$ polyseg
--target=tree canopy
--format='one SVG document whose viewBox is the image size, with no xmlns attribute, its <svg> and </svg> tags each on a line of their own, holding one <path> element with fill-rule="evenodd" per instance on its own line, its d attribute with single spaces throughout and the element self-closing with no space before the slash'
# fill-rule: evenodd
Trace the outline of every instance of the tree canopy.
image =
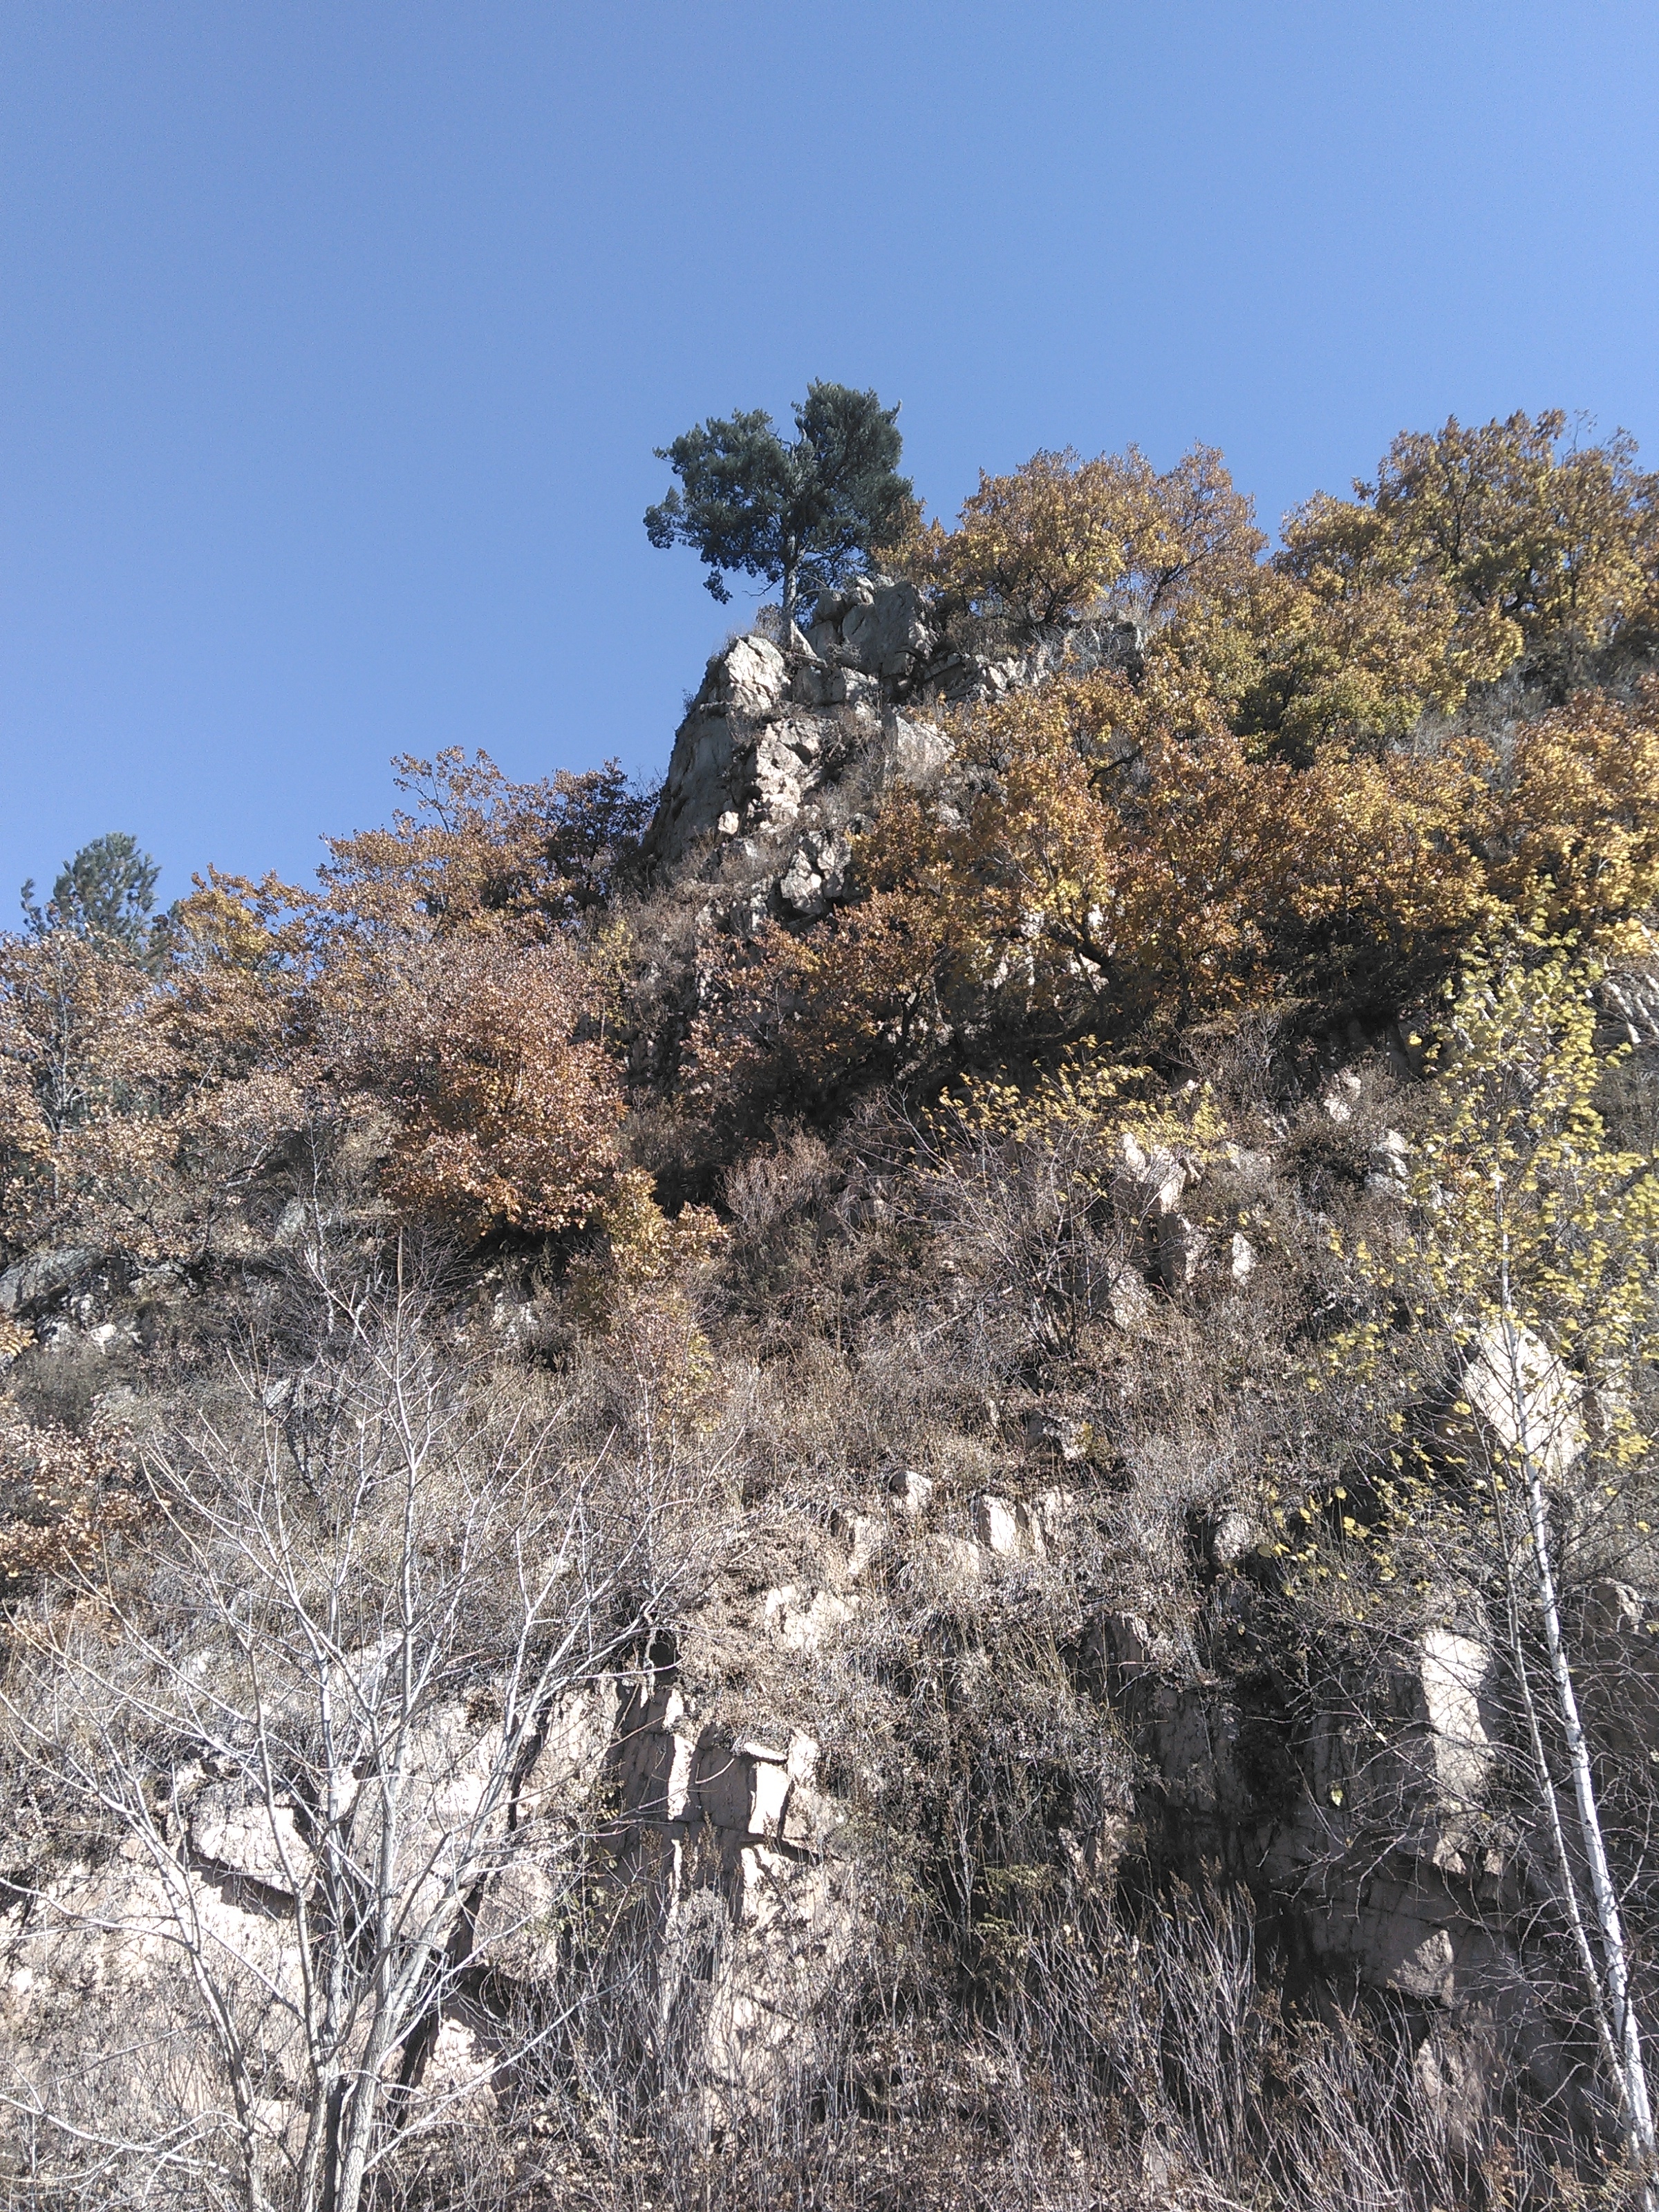
<svg viewBox="0 0 1659 2212">
<path fill-rule="evenodd" d="M 150 920 L 160 867 L 128 832 L 110 832 L 82 847 L 63 866 L 54 882 L 49 904 L 52 921 L 83 937 L 103 939 L 137 953 L 147 945 L 156 926 Z M 47 918 L 34 903 L 33 879 L 24 884 L 21 896 L 25 914 L 36 933 L 47 926 Z"/>
<path fill-rule="evenodd" d="M 690 545 L 707 565 L 706 587 L 722 604 L 730 598 L 726 573 L 736 570 L 781 586 L 786 634 L 801 593 L 819 591 L 842 580 L 878 546 L 897 538 L 916 514 L 912 483 L 896 472 L 902 449 L 896 405 L 884 409 L 876 392 L 817 380 L 793 411 L 797 437 L 787 444 L 765 410 L 741 410 L 728 418 L 710 418 L 657 451 L 681 480 L 644 518 L 653 546 Z"/>
</svg>

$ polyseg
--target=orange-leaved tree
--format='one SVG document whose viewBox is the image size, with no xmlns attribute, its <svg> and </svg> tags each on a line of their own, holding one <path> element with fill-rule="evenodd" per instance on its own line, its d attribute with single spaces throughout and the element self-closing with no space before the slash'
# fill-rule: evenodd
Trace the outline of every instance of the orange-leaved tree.
<svg viewBox="0 0 1659 2212">
<path fill-rule="evenodd" d="M 380 1186 L 398 1214 L 440 1221 L 472 1238 L 507 1226 L 543 1234 L 568 1228 L 592 1212 L 617 1164 L 615 1132 L 623 1110 L 618 1074 L 601 1041 L 611 981 L 585 958 L 574 926 L 600 904 L 638 843 L 648 802 L 628 787 L 615 763 L 580 777 L 565 772 L 532 785 L 513 783 L 484 756 L 448 750 L 432 762 L 399 761 L 398 785 L 416 800 L 386 829 L 331 841 L 317 924 L 319 1043 L 341 1081 L 389 1106 L 398 1126 Z"/>
<path fill-rule="evenodd" d="M 486 759 L 447 753 L 435 763 L 403 763 L 399 785 L 419 799 L 388 829 L 333 841 L 318 892 L 210 871 L 171 915 L 163 960 L 43 915 L 27 934 L 0 938 L 0 1232 L 12 1252 L 52 1239 L 136 1261 L 204 1261 L 258 1247 L 289 1195 L 313 1195 L 349 1153 L 360 1198 L 476 1237 L 502 1225 L 547 1232 L 583 1218 L 614 1165 L 620 1086 L 597 1036 L 613 984 L 586 967 L 570 939 L 635 844 L 644 803 L 614 769 L 515 786 Z"/>
<path fill-rule="evenodd" d="M 473 1239 L 504 1226 L 544 1233 L 567 1229 L 592 1212 L 617 1165 L 616 1130 L 623 1109 L 617 1067 L 586 1021 L 592 997 L 576 951 L 559 940 L 521 949 L 489 933 L 409 944 L 357 962 L 341 959 L 325 985 L 327 1003 L 319 1042 L 339 1079 L 388 1103 L 398 1122 L 380 1186 L 398 1213 L 442 1223 Z"/>
</svg>

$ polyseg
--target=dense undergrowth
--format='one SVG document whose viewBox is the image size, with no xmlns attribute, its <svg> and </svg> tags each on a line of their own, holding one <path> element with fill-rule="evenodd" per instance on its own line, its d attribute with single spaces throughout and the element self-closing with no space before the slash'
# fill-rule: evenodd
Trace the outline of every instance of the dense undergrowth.
<svg viewBox="0 0 1659 2212">
<path fill-rule="evenodd" d="M 1273 559 L 1215 454 L 1175 469 L 1043 454 L 904 550 L 942 635 L 984 654 L 1046 646 L 1045 677 L 952 715 L 953 759 L 933 787 L 878 794 L 839 902 L 816 923 L 724 931 L 695 866 L 665 881 L 642 846 L 651 806 L 613 770 L 516 786 L 480 757 L 399 765 L 410 805 L 387 830 L 336 840 L 314 890 L 210 874 L 161 926 L 121 935 L 52 908 L 0 944 L 0 1263 L 10 1267 L 2 1512 L 9 1711 L 32 1712 L 67 1608 L 187 1637 L 179 1590 L 159 1590 L 187 1464 L 244 1499 L 263 1465 L 302 1518 L 334 1510 L 306 1405 L 347 1404 L 343 1349 L 410 1328 L 465 1434 L 534 1432 L 550 1496 L 578 1469 L 622 1467 L 673 1506 L 677 1565 L 629 1630 L 671 1639 L 680 1692 L 735 1740 L 799 1728 L 823 1744 L 859 1932 L 804 2009 L 763 2097 L 716 2112 L 694 2018 L 667 2017 L 652 1993 L 647 1932 L 571 1893 L 556 2002 L 489 2102 L 377 2167 L 378 2202 L 649 2205 L 1612 2204 L 1630 2183 L 1560 1902 L 1540 1888 L 1500 1909 L 1527 1922 L 1542 2028 L 1536 2047 L 1322 1970 L 1261 1857 L 1295 1809 L 1320 1716 L 1370 1729 L 1424 1626 L 1492 1625 L 1506 1601 L 1504 1504 L 1462 1383 L 1500 1187 L 1520 1295 L 1585 1393 L 1589 1479 L 1558 1498 L 1565 1589 L 1659 1584 L 1651 1447 L 1656 1043 L 1607 990 L 1659 966 L 1659 512 L 1625 443 L 1564 447 L 1559 417 L 1399 440 L 1372 485 L 1298 511 Z M 894 1535 L 846 1633 L 821 1651 L 780 1651 L 755 1626 L 767 1592 L 801 1582 L 898 1468 L 927 1480 L 935 1532 L 981 1493 L 1066 1497 L 1066 1533 L 1007 1574 L 966 1583 L 921 1527 Z M 1185 1810 L 1151 1765 L 1142 1709 L 1158 1669 L 1224 1688 L 1240 1727 L 1238 1802 Z M 1642 2012 L 1655 2019 L 1651 1765 L 1611 1739 L 1598 1750 Z M 122 2159 L 33 2136 L 9 2153 L 18 2202 L 233 2202 Z M 70 1820 L 11 1741 L 9 1880 Z M 1132 665 L 1082 665 L 1100 623 L 1136 625 Z M 1518 1782 L 1491 1819 L 1531 1834 L 1540 1818 Z M 1148 1643 L 1139 1675 L 1102 1624 L 1133 1618 Z M 179 1750 L 157 1723 L 147 1788 Z"/>
</svg>

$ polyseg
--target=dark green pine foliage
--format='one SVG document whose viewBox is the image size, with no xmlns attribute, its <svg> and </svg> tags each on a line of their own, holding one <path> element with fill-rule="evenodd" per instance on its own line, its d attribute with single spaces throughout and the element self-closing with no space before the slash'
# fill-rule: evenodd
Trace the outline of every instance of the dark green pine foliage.
<svg viewBox="0 0 1659 2212">
<path fill-rule="evenodd" d="M 902 449 L 896 406 L 884 410 L 876 392 L 817 380 L 793 411 L 798 436 L 787 445 L 763 410 L 739 411 L 728 418 L 710 418 L 656 452 L 671 464 L 681 483 L 645 514 L 647 532 L 656 547 L 690 544 L 708 568 L 706 586 L 719 602 L 729 599 L 726 572 L 742 572 L 781 586 L 786 639 L 801 598 L 836 584 L 900 532 L 915 508 L 912 483 L 896 472 Z"/>
<path fill-rule="evenodd" d="M 151 917 L 160 867 L 129 833 L 110 832 L 80 848 L 58 873 L 45 912 L 34 902 L 33 880 L 22 887 L 22 905 L 30 927 L 37 935 L 57 927 L 122 946 L 150 966 L 162 957 L 169 916 Z"/>
</svg>

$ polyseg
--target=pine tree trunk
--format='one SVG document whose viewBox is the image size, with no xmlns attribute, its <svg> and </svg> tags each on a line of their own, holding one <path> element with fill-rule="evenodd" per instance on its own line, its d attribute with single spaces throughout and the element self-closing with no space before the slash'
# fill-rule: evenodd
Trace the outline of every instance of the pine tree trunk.
<svg viewBox="0 0 1659 2212">
<path fill-rule="evenodd" d="M 783 556 L 781 588 L 781 643 L 786 654 L 793 647 L 799 569 L 799 550 L 793 540 L 786 542 Z"/>
</svg>

